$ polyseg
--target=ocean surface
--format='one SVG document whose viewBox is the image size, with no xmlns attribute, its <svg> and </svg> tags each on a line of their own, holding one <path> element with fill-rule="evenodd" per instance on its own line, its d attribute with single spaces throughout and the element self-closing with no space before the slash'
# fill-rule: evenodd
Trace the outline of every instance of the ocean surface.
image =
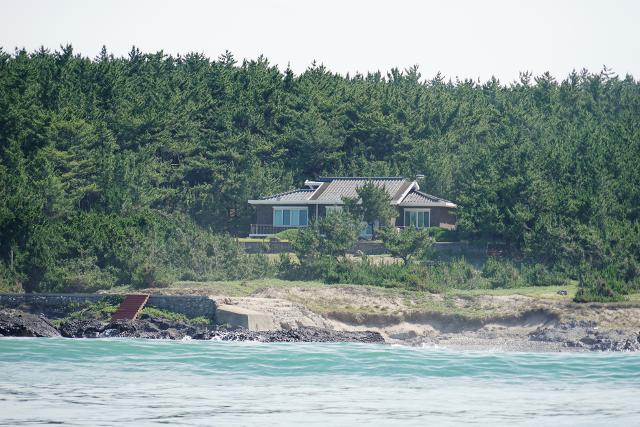
<svg viewBox="0 0 640 427">
<path fill-rule="evenodd" d="M 582 353 L 523 353 L 455 352 L 436 349 L 364 344 L 283 344 L 105 339 L 95 340 L 0 338 L 0 425 L 138 426 L 159 425 L 193 426 L 278 425 L 322 425 L 337 426 L 360 425 L 532 425 L 614 425 L 629 426 L 640 425 L 640 354 Z"/>
</svg>

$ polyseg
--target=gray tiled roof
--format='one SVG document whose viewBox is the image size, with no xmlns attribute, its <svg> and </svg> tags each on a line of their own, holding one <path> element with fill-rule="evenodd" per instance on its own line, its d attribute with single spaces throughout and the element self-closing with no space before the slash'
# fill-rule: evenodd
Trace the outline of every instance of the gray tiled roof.
<svg viewBox="0 0 640 427">
<path fill-rule="evenodd" d="M 305 203 L 314 192 L 316 190 L 310 189 L 299 189 L 297 190 L 291 191 L 277 194 L 260 198 L 259 200 L 285 202 L 283 201 L 295 203 L 296 202 Z"/>
<path fill-rule="evenodd" d="M 319 181 L 329 181 L 321 186 L 322 193 L 313 199 L 323 203 L 342 203 L 342 198 L 348 197 L 353 198 L 357 197 L 357 189 L 363 186 L 366 182 L 371 181 L 377 186 L 384 188 L 395 203 L 402 194 L 398 194 L 402 187 L 408 188 L 407 182 L 410 186 L 410 182 L 403 178 L 396 177 L 386 178 L 378 177 L 366 178 L 354 177 L 356 178 L 339 177 L 337 178 L 320 178 Z"/>
<path fill-rule="evenodd" d="M 416 183 L 401 177 L 321 177 L 314 181 L 320 185 L 313 188 L 295 190 L 265 197 L 255 200 L 249 200 L 250 204 L 323 204 L 330 205 L 343 203 L 343 198 L 357 198 L 356 190 L 370 180 L 377 186 L 384 188 L 390 196 L 392 203 L 402 206 L 433 206 L 456 207 L 453 203 L 441 198 L 418 191 L 418 187 Z"/>
<path fill-rule="evenodd" d="M 430 195 L 420 191 L 412 190 L 405 197 L 400 204 L 400 206 L 441 206 L 454 205 L 449 207 L 452 207 L 456 206 L 452 202 L 435 196 Z"/>
</svg>

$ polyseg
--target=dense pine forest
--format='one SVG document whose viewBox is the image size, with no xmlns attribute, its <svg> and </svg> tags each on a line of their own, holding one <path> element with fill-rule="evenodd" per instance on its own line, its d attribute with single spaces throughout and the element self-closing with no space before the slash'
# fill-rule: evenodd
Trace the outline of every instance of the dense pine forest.
<svg viewBox="0 0 640 427">
<path fill-rule="evenodd" d="M 43 49 L 35 52 L 0 50 L 0 280 L 8 290 L 89 290 L 123 284 L 146 284 L 172 270 L 176 279 L 207 280 L 254 277 L 270 270 L 267 259 L 246 256 L 229 235 L 246 235 L 253 213 L 246 199 L 299 186 L 305 179 L 321 175 L 425 175 L 422 189 L 458 203 L 460 231 L 468 239 L 504 240 L 519 258 L 567 270 L 584 265 L 630 284 L 640 277 L 640 83 L 630 76 L 622 78 L 607 70 L 574 72 L 560 80 L 548 75 L 523 74 L 514 82 L 458 80 L 421 76 L 417 68 L 364 75 L 338 75 L 315 63 L 299 76 L 270 64 L 264 57 L 238 63 L 230 52 L 214 60 L 197 53 L 176 57 L 132 49 L 127 57 L 114 57 L 104 49 L 95 59 L 78 56 L 69 45 L 54 52 Z"/>
</svg>

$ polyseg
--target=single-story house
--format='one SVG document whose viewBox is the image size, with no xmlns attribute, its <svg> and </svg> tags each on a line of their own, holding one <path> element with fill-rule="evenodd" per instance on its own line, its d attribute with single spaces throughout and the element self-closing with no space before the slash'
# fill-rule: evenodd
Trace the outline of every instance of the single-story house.
<svg viewBox="0 0 640 427">
<path fill-rule="evenodd" d="M 321 218 L 333 211 L 342 209 L 344 198 L 357 198 L 356 190 L 369 181 L 386 190 L 391 200 L 391 204 L 397 208 L 398 214 L 395 220 L 396 227 L 402 228 L 410 226 L 421 227 L 436 226 L 454 230 L 456 226 L 455 203 L 420 191 L 419 183 L 402 177 L 321 177 L 314 180 L 306 180 L 304 188 L 247 201 L 256 208 L 256 223 L 251 225 L 250 236 L 268 236 L 290 228 L 305 227 L 316 218 Z"/>
</svg>

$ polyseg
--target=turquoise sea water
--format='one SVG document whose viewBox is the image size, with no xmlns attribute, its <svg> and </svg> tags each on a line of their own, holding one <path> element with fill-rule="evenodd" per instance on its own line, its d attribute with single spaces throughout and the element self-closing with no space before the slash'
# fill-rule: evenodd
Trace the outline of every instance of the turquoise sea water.
<svg viewBox="0 0 640 427">
<path fill-rule="evenodd" d="M 640 425 L 640 354 L 592 353 L 588 354 L 455 352 L 424 348 L 358 344 L 272 344 L 188 341 L 31 339 L 0 338 L 0 425 L 146 426 L 153 425 L 219 426 L 242 425 L 482 425 Z"/>
</svg>

